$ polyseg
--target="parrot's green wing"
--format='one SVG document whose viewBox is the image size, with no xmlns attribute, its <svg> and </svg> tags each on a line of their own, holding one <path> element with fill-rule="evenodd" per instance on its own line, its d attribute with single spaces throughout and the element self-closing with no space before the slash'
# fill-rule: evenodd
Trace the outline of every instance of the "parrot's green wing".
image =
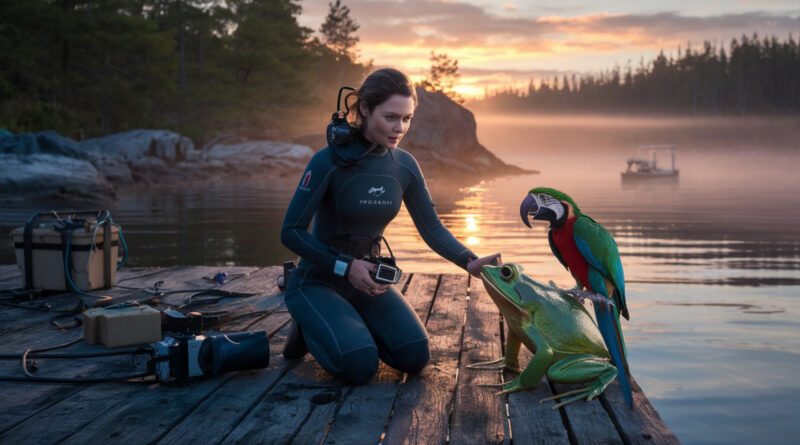
<svg viewBox="0 0 800 445">
<path fill-rule="evenodd" d="M 573 234 L 577 246 L 582 255 L 589 265 L 594 268 L 613 284 L 617 291 L 614 299 L 620 314 L 629 319 L 625 296 L 625 282 L 623 269 L 616 242 L 605 228 L 586 215 L 580 215 L 574 225 Z M 596 291 L 605 293 L 604 290 L 596 289 Z"/>
</svg>

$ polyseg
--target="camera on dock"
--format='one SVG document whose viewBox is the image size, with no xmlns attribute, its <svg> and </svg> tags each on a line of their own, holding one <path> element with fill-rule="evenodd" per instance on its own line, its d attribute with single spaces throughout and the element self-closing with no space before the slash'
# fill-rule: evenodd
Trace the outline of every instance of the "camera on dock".
<svg viewBox="0 0 800 445">
<path fill-rule="evenodd" d="M 154 372 L 158 380 L 163 383 L 180 383 L 204 376 L 213 376 L 232 371 L 267 368 L 269 361 L 269 340 L 266 331 L 255 331 L 251 332 L 223 333 L 212 335 L 184 335 L 176 337 L 166 337 L 160 342 L 152 344 L 154 351 Z"/>
</svg>

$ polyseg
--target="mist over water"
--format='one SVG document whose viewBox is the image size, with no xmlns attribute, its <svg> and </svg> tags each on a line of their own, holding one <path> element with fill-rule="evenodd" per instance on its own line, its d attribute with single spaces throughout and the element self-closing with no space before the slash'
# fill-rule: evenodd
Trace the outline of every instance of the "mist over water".
<svg viewBox="0 0 800 445">
<path fill-rule="evenodd" d="M 684 443 L 793 443 L 793 427 L 800 419 L 800 213 L 800 117 L 728 118 L 661 118 L 598 116 L 477 115 L 479 141 L 505 161 L 541 174 L 499 178 L 488 181 L 427 177 L 440 217 L 456 236 L 481 256 L 501 251 L 504 261 L 522 264 L 531 277 L 572 288 L 574 281 L 553 256 L 547 244 L 546 225 L 538 221 L 531 230 L 522 224 L 518 208 L 529 188 L 548 185 L 570 194 L 585 212 L 607 228 L 618 242 L 625 271 L 631 322 L 624 322 L 632 372 L 664 419 Z M 283 215 L 299 178 L 280 178 L 267 171 L 262 178 L 239 182 L 124 190 L 112 209 L 115 220 L 123 226 L 131 251 L 130 266 L 192 264 L 219 265 L 276 265 L 295 256 L 280 244 L 279 231 Z M 405 272 L 461 272 L 425 246 L 404 207 L 385 235 Z M 637 147 L 646 144 L 675 144 L 679 181 L 640 181 L 631 185 L 620 180 L 628 158 L 637 156 Z M 0 230 L 9 231 L 38 209 L 88 207 L 74 203 L 28 202 L 0 207 Z M 15 262 L 10 244 L 0 246 L 0 264 Z M 659 157 L 659 164 L 667 168 L 671 160 Z"/>
</svg>

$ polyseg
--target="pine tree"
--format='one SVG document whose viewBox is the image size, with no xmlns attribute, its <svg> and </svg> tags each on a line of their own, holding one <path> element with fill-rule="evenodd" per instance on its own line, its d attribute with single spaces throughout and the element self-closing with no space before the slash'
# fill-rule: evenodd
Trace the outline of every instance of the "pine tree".
<svg viewBox="0 0 800 445">
<path fill-rule="evenodd" d="M 330 48 L 341 58 L 351 61 L 356 61 L 357 55 L 354 48 L 360 39 L 354 33 L 361 27 L 350 15 L 350 8 L 341 4 L 341 0 L 336 0 L 336 3 L 329 3 L 329 12 L 320 28 L 320 33 L 323 37 L 324 43 Z"/>
<path fill-rule="evenodd" d="M 422 86 L 431 91 L 438 92 L 442 92 L 453 100 L 458 103 L 463 103 L 464 99 L 453 89 L 460 76 L 458 64 L 458 60 L 450 58 L 446 53 L 437 54 L 431 50 L 430 57 L 431 65 L 428 77 L 421 82 Z"/>
</svg>

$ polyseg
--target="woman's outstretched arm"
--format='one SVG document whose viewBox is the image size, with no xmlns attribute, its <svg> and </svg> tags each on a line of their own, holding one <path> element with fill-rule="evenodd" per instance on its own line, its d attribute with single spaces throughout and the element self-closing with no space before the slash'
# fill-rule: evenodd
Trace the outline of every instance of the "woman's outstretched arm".
<svg viewBox="0 0 800 445">
<path fill-rule="evenodd" d="M 473 252 L 454 237 L 441 221 L 436 211 L 425 181 L 418 164 L 414 158 L 407 152 L 399 150 L 395 159 L 411 174 L 411 179 L 404 193 L 404 202 L 418 231 L 427 245 L 439 255 L 466 270 L 469 262 L 478 258 Z"/>
</svg>

